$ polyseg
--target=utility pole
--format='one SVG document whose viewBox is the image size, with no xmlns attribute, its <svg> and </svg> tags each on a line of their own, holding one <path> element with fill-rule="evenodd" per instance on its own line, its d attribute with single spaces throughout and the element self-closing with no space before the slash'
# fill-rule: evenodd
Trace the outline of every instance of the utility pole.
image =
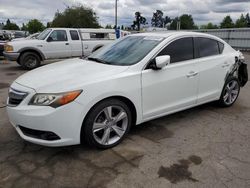
<svg viewBox="0 0 250 188">
<path fill-rule="evenodd" d="M 115 0 L 115 29 L 117 29 L 117 1 L 119 0 Z"/>
<path fill-rule="evenodd" d="M 180 30 L 181 26 L 181 21 L 179 17 L 178 18 L 177 22 L 177 26 L 176 30 Z"/>
</svg>

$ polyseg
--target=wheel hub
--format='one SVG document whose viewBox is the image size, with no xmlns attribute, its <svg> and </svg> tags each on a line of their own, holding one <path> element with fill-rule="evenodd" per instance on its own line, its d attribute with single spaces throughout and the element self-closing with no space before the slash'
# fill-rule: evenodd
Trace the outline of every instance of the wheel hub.
<svg viewBox="0 0 250 188">
<path fill-rule="evenodd" d="M 100 144 L 105 145 L 109 145 L 114 144 L 114 143 L 119 141 L 125 133 L 128 125 L 128 116 L 124 109 L 119 106 L 110 106 L 105 108 L 96 116 L 93 127 L 93 132 L 95 140 Z"/>
<path fill-rule="evenodd" d="M 224 96 L 223 97 L 225 103 L 229 105 L 233 103 L 236 99 L 238 95 L 239 91 L 239 87 L 238 83 L 234 80 L 230 82 L 229 82 L 226 87 Z"/>
</svg>

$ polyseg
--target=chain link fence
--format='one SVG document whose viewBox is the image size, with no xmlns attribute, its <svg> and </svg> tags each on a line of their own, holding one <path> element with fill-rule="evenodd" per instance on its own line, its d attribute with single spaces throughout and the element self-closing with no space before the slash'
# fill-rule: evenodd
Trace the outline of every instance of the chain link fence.
<svg viewBox="0 0 250 188">
<path fill-rule="evenodd" d="M 228 43 L 234 48 L 238 50 L 249 51 L 250 49 L 250 28 L 235 28 L 233 29 L 218 29 L 200 30 L 196 30 L 196 32 L 200 32 L 209 34 L 214 35 L 222 39 Z"/>
</svg>

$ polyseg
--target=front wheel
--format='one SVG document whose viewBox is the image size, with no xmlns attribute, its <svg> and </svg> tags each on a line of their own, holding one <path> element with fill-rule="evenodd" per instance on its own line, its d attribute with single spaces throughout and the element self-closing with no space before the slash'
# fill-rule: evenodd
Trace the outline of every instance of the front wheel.
<svg viewBox="0 0 250 188">
<path fill-rule="evenodd" d="M 36 68 L 40 66 L 41 61 L 39 57 L 36 53 L 30 52 L 25 52 L 25 53 L 21 55 L 20 60 L 20 64 L 24 69 L 29 70 Z"/>
<path fill-rule="evenodd" d="M 126 104 L 119 100 L 113 99 L 109 99 L 101 102 L 94 106 L 87 116 L 84 122 L 83 126 L 83 130 L 82 137 L 89 145 L 94 146 L 100 148 L 110 148 L 120 143 L 127 134 L 131 126 L 132 120 L 132 116 L 130 110 Z"/>
<path fill-rule="evenodd" d="M 223 88 L 221 96 L 219 102 L 220 105 L 224 107 L 228 107 L 234 104 L 234 103 L 237 99 L 240 91 L 240 86 L 239 82 L 237 78 L 232 77 L 227 80 Z"/>
</svg>

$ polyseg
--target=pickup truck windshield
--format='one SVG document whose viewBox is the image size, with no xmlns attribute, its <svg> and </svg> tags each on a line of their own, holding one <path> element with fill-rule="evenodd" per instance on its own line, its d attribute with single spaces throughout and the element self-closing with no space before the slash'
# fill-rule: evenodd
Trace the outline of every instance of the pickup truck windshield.
<svg viewBox="0 0 250 188">
<path fill-rule="evenodd" d="M 39 35 L 37 38 L 39 40 L 44 40 L 48 35 L 51 31 L 51 29 L 47 29 L 45 30 L 41 33 Z"/>
<path fill-rule="evenodd" d="M 111 45 L 104 47 L 90 55 L 88 59 L 102 63 L 114 65 L 127 66 L 132 65 L 137 63 L 141 60 L 154 48 L 165 39 L 163 37 L 145 36 L 129 36 L 125 38 L 116 42 Z"/>
</svg>

